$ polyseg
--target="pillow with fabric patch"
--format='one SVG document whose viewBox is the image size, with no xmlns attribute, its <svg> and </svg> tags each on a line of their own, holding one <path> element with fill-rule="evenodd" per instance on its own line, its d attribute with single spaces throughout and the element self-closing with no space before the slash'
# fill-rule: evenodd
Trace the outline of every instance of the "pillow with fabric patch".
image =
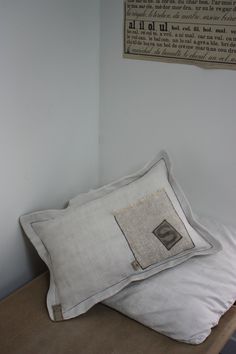
<svg viewBox="0 0 236 354">
<path fill-rule="evenodd" d="M 162 152 L 133 178 L 127 177 L 88 194 L 87 199 L 85 193 L 82 198 L 78 197 L 63 210 L 50 210 L 35 212 L 21 217 L 20 222 L 27 235 L 50 270 L 50 285 L 47 297 L 47 306 L 51 320 L 65 320 L 79 315 L 85 312 L 95 304 L 108 298 L 117 293 L 132 282 L 145 279 L 164 270 L 175 266 L 197 255 L 207 255 L 215 253 L 221 249 L 220 243 L 213 238 L 209 231 L 194 219 L 189 205 L 187 201 L 172 175 L 170 162 L 166 152 Z"/>
<path fill-rule="evenodd" d="M 138 201 L 133 205 L 115 212 L 114 215 L 116 221 L 127 240 L 136 260 L 143 270 L 150 266 L 165 259 L 176 255 L 187 250 L 193 249 L 195 246 L 183 222 L 172 205 L 171 201 L 166 192 L 162 189 Z"/>
<path fill-rule="evenodd" d="M 173 268 L 152 277 L 141 282 L 132 283 L 116 295 L 104 301 L 107 306 L 111 307 L 131 318 L 173 339 L 191 344 L 200 344 L 210 335 L 212 327 L 217 325 L 221 317 L 236 301 L 236 228 L 232 226 L 222 224 L 215 219 L 204 216 L 198 217 L 199 222 L 207 228 L 222 245 L 222 250 L 214 255 L 203 257 L 195 257 Z"/>
</svg>

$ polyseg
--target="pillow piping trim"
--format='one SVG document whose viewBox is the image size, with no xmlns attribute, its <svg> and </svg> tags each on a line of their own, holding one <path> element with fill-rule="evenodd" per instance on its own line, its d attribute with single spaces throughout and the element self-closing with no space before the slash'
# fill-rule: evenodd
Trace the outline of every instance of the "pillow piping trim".
<svg viewBox="0 0 236 354">
<path fill-rule="evenodd" d="M 132 274 L 118 282 L 92 295 L 68 309 L 63 309 L 63 318 L 66 319 L 77 316 L 85 312 L 95 304 L 115 294 L 121 290 L 127 285 L 133 282 L 145 279 L 146 272 L 149 272 L 150 276 L 156 274 L 155 268 L 163 266 L 165 268 L 160 270 L 161 271 L 172 267 L 172 261 L 176 261 L 175 265 L 181 264 L 181 258 L 187 256 L 185 259 L 186 261 L 193 256 L 208 254 L 212 254 L 222 249 L 221 245 L 208 231 L 208 230 L 199 223 L 194 220 L 193 214 L 190 206 L 182 190 L 176 181 L 172 173 L 172 168 L 170 159 L 167 153 L 162 150 L 151 162 L 147 163 L 144 168 L 140 170 L 137 174 L 129 175 L 123 179 L 134 178 L 132 181 L 117 187 L 117 189 L 121 188 L 135 181 L 144 176 L 163 159 L 164 161 L 167 173 L 167 179 L 170 184 L 182 210 L 189 224 L 198 231 L 203 239 L 211 246 L 209 249 L 187 250 L 190 254 L 183 253 L 178 257 L 173 257 L 162 262 L 158 262 L 157 266 L 150 266 L 151 269 L 142 270 L 141 273 Z M 53 305 L 60 304 L 60 297 L 57 288 L 52 263 L 50 257 L 50 255 L 42 241 L 33 229 L 32 224 L 35 222 L 50 220 L 51 218 L 36 221 L 30 222 L 35 213 L 20 216 L 20 222 L 23 228 L 42 259 L 46 264 L 50 271 L 50 280 L 49 289 L 47 295 L 47 305 L 50 317 L 53 321 L 54 318 L 52 308 Z M 71 208 L 70 203 L 67 208 L 61 210 L 48 210 L 49 214 L 56 215 L 62 214 L 68 208 Z M 108 185 L 109 186 L 113 186 L 123 182 L 121 179 Z M 112 288 L 113 288 L 105 298 L 102 294 Z M 99 193 L 103 187 L 99 188 L 91 192 L 95 193 Z M 96 302 L 92 301 L 92 306 L 91 301 L 94 296 L 97 297 Z M 77 309 L 82 303 L 84 303 L 83 309 Z M 38 212 L 38 216 L 45 213 L 43 210 L 42 212 Z M 52 301 L 51 296 L 53 297 L 54 301 Z M 93 200 L 100 198 L 96 197 Z M 113 191 L 113 190 L 106 194 L 106 195 Z M 134 177 L 138 174 L 137 178 Z"/>
</svg>

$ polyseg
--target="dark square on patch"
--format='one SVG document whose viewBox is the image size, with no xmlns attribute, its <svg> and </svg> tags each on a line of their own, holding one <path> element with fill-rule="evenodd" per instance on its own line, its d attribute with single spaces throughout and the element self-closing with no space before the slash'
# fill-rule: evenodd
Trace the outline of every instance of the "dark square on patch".
<svg viewBox="0 0 236 354">
<path fill-rule="evenodd" d="M 178 242 L 182 239 L 182 237 L 176 229 L 165 220 L 153 230 L 153 234 L 159 239 L 166 248 L 168 250 L 169 250 Z"/>
</svg>

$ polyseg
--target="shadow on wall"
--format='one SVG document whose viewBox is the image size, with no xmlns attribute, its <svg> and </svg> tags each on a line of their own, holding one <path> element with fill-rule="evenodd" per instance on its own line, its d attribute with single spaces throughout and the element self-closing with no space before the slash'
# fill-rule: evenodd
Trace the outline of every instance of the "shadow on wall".
<svg viewBox="0 0 236 354">
<path fill-rule="evenodd" d="M 37 252 L 29 240 L 26 236 L 23 230 L 21 228 L 21 232 L 25 248 L 26 248 L 26 252 L 28 256 L 28 260 L 29 266 L 32 271 L 33 274 L 38 275 L 47 270 L 47 268 L 45 264 L 41 259 Z"/>
</svg>

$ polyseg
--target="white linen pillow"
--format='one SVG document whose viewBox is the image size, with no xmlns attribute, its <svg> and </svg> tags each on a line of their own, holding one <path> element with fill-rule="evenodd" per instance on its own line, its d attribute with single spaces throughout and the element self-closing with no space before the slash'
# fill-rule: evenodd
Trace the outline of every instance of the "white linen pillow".
<svg viewBox="0 0 236 354">
<path fill-rule="evenodd" d="M 195 257 L 176 267 L 161 273 L 143 281 L 131 284 L 116 295 L 104 301 L 105 304 L 117 310 L 143 324 L 159 332 L 176 340 L 186 342 L 192 344 L 198 344 L 204 341 L 211 332 L 211 328 L 217 325 L 221 316 L 231 307 L 236 300 L 236 229 L 232 227 L 223 225 L 213 219 L 202 217 L 199 220 L 223 246 L 223 250 L 214 255 L 203 257 Z"/>
<path fill-rule="evenodd" d="M 144 279 L 163 270 L 174 266 L 196 255 L 203 255 L 215 253 L 220 249 L 220 245 L 210 234 L 207 230 L 194 220 L 189 206 L 183 194 L 177 185 L 171 173 L 168 155 L 164 151 L 158 155 L 144 174 L 128 184 L 124 184 L 108 193 L 97 195 L 94 200 L 90 200 L 83 204 L 69 205 L 65 210 L 48 210 L 21 216 L 20 221 L 27 235 L 50 270 L 50 285 L 47 300 L 47 304 L 50 317 L 54 320 L 60 320 L 72 318 L 83 313 L 96 303 L 101 301 L 117 293 L 131 282 Z M 141 224 L 140 217 L 143 213 L 145 217 Z"/>
</svg>

